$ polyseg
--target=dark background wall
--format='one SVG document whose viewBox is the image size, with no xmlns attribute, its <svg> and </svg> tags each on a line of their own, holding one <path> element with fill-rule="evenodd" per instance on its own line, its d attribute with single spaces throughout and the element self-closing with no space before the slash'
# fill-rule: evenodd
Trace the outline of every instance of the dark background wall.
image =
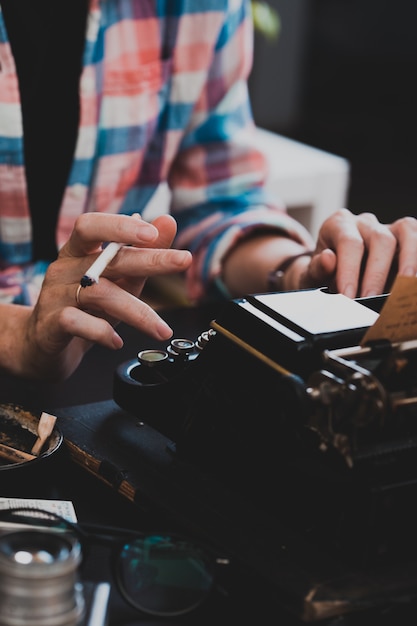
<svg viewBox="0 0 417 626">
<path fill-rule="evenodd" d="M 348 205 L 353 212 L 374 211 L 382 221 L 390 221 L 404 215 L 417 215 L 417 97 L 416 93 L 417 71 L 417 2 L 411 0 L 271 0 L 281 16 L 282 27 L 278 42 L 271 44 L 256 35 L 254 68 L 250 80 L 250 87 L 255 120 L 260 125 L 295 139 L 348 158 L 351 164 L 351 182 Z"/>
</svg>

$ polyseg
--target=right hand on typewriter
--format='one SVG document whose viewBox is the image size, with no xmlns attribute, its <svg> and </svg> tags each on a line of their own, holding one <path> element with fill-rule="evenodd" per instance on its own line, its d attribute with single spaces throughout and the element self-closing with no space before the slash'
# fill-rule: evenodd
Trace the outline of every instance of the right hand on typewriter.
<svg viewBox="0 0 417 626">
<path fill-rule="evenodd" d="M 417 220 L 412 217 L 403 217 L 390 224 L 381 224 L 373 213 L 364 213 L 355 215 L 346 209 L 340 209 L 324 221 L 319 233 L 315 250 L 309 263 L 305 257 L 299 264 L 298 288 L 306 288 L 327 286 L 333 291 L 341 293 L 349 297 L 368 297 L 388 292 L 396 275 L 413 276 L 417 275 Z"/>
</svg>

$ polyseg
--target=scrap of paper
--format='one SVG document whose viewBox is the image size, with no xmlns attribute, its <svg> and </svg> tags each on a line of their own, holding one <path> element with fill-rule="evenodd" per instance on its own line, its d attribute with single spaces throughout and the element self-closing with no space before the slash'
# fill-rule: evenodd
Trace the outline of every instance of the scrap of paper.
<svg viewBox="0 0 417 626">
<path fill-rule="evenodd" d="M 0 497 L 0 510 L 4 509 L 6 510 L 18 507 L 22 507 L 28 510 L 28 516 L 37 517 L 42 517 L 42 514 L 35 509 L 42 509 L 49 512 L 58 514 L 71 522 L 77 522 L 77 518 L 74 506 L 72 501 L 63 500 L 41 499 L 37 499 L 13 497 Z M 28 520 L 27 524 L 0 521 L 0 534 L 7 531 L 22 528 L 33 527 Z"/>
<path fill-rule="evenodd" d="M 417 339 L 417 277 L 398 276 L 395 281 L 390 294 L 385 302 L 378 318 L 365 334 L 360 345 L 364 345 L 370 341 L 387 340 L 394 343 L 413 340 Z"/>
<path fill-rule="evenodd" d="M 318 335 L 322 333 L 328 333 L 367 327 L 374 323 L 378 316 L 374 311 L 360 303 L 341 294 L 332 294 L 319 289 L 284 292 L 273 294 L 260 294 L 254 297 L 273 310 L 311 334 Z"/>
</svg>

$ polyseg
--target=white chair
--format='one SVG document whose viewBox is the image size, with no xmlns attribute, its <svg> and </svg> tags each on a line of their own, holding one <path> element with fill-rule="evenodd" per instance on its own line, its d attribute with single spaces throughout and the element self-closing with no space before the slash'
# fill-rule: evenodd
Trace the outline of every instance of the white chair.
<svg viewBox="0 0 417 626">
<path fill-rule="evenodd" d="M 350 164 L 347 159 L 290 139 L 258 127 L 257 132 L 257 138 L 260 147 L 268 157 L 269 167 L 269 174 L 267 184 L 268 188 L 282 200 L 287 207 L 289 213 L 306 227 L 315 239 L 323 220 L 336 210 L 346 206 L 350 181 Z"/>
</svg>

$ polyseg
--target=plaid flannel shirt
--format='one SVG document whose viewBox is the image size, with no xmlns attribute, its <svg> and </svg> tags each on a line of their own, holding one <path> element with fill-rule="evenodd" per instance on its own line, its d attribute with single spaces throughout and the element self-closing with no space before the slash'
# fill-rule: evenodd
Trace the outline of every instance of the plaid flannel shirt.
<svg viewBox="0 0 417 626">
<path fill-rule="evenodd" d="M 79 86 L 81 114 L 74 159 L 59 213 L 56 236 L 58 248 L 68 239 L 77 216 L 88 211 L 129 214 L 143 211 L 161 181 L 167 182 L 172 192 L 170 211 L 178 222 L 178 233 L 174 246 L 192 250 L 194 260 L 187 277 L 188 295 L 193 300 L 201 299 L 220 276 L 222 258 L 239 239 L 255 229 L 270 227 L 310 245 L 309 235 L 300 224 L 290 217 L 276 199 L 268 198 L 264 188 L 266 164 L 262 154 L 254 148 L 254 126 L 247 89 L 247 78 L 252 64 L 253 32 L 249 2 L 244 0 L 92 0 L 87 24 L 82 73 Z M 3 300 L 30 303 L 36 300 L 47 263 L 31 264 L 31 225 L 24 168 L 22 118 L 16 69 L 2 16 L 0 1 L 0 294 Z"/>
</svg>

